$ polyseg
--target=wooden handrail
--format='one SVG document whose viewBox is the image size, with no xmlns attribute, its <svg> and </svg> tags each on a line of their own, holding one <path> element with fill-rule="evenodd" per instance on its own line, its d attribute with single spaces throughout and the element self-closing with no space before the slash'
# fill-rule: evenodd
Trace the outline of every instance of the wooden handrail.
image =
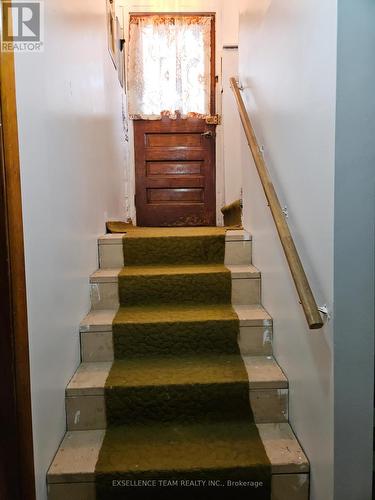
<svg viewBox="0 0 375 500">
<path fill-rule="evenodd" d="M 295 285 L 310 329 L 320 329 L 323 325 L 322 319 L 297 250 L 283 212 L 276 192 L 262 154 L 258 144 L 250 118 L 248 114 L 236 79 L 232 76 L 230 83 L 236 99 L 241 120 L 254 161 L 276 226 Z"/>
</svg>

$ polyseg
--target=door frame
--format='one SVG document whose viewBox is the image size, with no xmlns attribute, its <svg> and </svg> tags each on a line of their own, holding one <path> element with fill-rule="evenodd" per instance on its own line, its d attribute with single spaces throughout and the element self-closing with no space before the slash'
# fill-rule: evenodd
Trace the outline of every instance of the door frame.
<svg viewBox="0 0 375 500">
<path fill-rule="evenodd" d="M 15 81 L 14 56 L 13 52 L 2 52 L 0 47 L 0 118 L 2 125 L 0 133 L 0 271 L 1 275 L 0 286 L 0 364 L 2 368 L 3 378 L 0 388 L 0 396 L 2 403 L 0 413 L 0 427 L 2 432 L 1 447 L 3 458 L 3 467 L 0 484 L 0 497 L 15 500 L 35 500 L 35 483 L 31 402 L 29 355 L 27 311 L 21 191 Z"/>
<path fill-rule="evenodd" d="M 186 5 L 179 10 L 178 15 L 210 15 L 215 17 L 215 51 L 213 59 L 215 63 L 215 69 L 214 73 L 217 80 L 213 89 L 215 98 L 215 108 L 213 114 L 217 113 L 220 115 L 222 111 L 221 92 L 221 66 L 222 44 L 223 39 L 222 30 L 222 13 L 220 7 L 211 5 L 208 11 L 198 11 Z M 126 88 L 125 86 L 124 103 L 124 113 L 125 127 L 127 131 L 127 139 L 129 147 L 127 147 L 125 193 L 126 216 L 135 221 L 136 216 L 135 205 L 135 165 L 133 121 L 129 119 L 127 109 L 127 101 Z M 216 182 L 216 224 L 222 225 L 222 216 L 220 208 L 225 205 L 224 182 L 223 139 L 223 128 L 220 123 L 216 128 L 216 158 L 215 162 L 216 166 L 215 172 Z M 176 15 L 176 13 L 170 10 L 161 8 L 155 12 L 155 3 L 152 1 L 149 9 L 139 0 L 135 0 L 120 8 L 117 13 L 122 22 L 124 37 L 128 42 L 129 34 L 129 23 L 131 15 L 153 15 L 157 14 L 164 15 Z M 125 43 L 125 60 L 127 65 L 129 44 Z M 137 8 L 137 3 L 139 3 L 139 11 Z"/>
<path fill-rule="evenodd" d="M 164 12 L 156 11 L 152 11 L 145 12 L 136 12 L 130 11 L 128 17 L 128 30 L 131 23 L 132 18 L 137 18 L 157 16 L 168 16 L 181 18 L 200 17 L 204 17 L 210 19 L 210 101 L 209 105 L 210 111 L 210 115 L 216 115 L 216 91 L 218 80 L 216 73 L 216 35 L 217 25 L 216 27 L 217 17 L 216 12 L 210 12 L 206 11 L 202 12 L 193 11 L 183 12 L 172 12 L 168 11 Z M 138 210 L 140 210 L 141 202 L 145 204 L 141 191 L 140 193 L 137 175 L 137 154 L 136 149 L 139 144 L 139 139 L 136 132 L 137 127 L 136 122 L 147 122 L 147 120 L 132 120 L 133 135 L 131 143 L 132 143 L 134 163 L 134 200 L 135 216 L 138 225 Z M 216 176 L 217 168 L 216 162 L 217 154 L 216 125 L 212 125 L 206 124 L 206 126 L 212 128 L 215 133 L 215 145 L 211 150 L 211 157 L 212 161 L 211 166 L 213 170 L 212 174 L 213 188 L 213 196 L 209 197 L 209 204 L 215 214 L 214 219 L 210 224 L 216 225 L 217 211 L 217 199 L 216 192 L 217 174 Z M 176 120 L 171 121 L 171 130 L 175 129 L 176 123 L 181 123 L 180 118 Z M 151 124 L 151 128 L 156 123 L 160 121 L 157 120 Z M 182 120 L 183 129 L 184 125 L 185 120 Z M 128 39 L 130 36 L 130 32 L 128 32 Z"/>
</svg>

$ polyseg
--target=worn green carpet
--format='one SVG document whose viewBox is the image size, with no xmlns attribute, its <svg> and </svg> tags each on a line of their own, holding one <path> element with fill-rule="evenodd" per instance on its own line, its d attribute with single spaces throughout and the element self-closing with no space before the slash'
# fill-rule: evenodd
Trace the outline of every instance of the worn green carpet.
<svg viewBox="0 0 375 500">
<path fill-rule="evenodd" d="M 237 200 L 232 203 L 223 207 L 221 211 L 224 217 L 224 223 L 226 226 L 237 227 L 242 227 L 242 213 L 243 211 L 242 200 Z"/>
<path fill-rule="evenodd" d="M 217 228 L 133 229 L 128 232 L 123 241 L 125 267 L 119 275 L 120 308 L 113 322 L 113 339 L 115 359 L 105 385 L 107 429 L 96 467 L 96 495 L 99 500 L 138 498 L 189 498 L 209 499 L 221 496 L 232 499 L 270 500 L 271 467 L 255 424 L 249 401 L 249 384 L 248 377 L 238 346 L 239 320 L 231 305 L 231 274 L 224 265 L 225 230 Z"/>
</svg>

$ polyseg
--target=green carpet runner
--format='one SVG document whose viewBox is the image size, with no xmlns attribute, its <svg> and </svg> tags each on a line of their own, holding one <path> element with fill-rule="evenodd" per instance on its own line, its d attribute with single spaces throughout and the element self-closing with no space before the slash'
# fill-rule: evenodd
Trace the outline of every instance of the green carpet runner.
<svg viewBox="0 0 375 500">
<path fill-rule="evenodd" d="M 107 429 L 96 467 L 96 496 L 98 500 L 138 498 L 188 498 L 211 499 L 221 495 L 229 499 L 269 500 L 271 495 L 271 468 L 252 415 L 249 400 L 249 380 L 238 346 L 239 320 L 231 305 L 231 274 L 224 264 L 225 230 L 217 228 L 143 229 L 133 228 L 124 238 L 124 267 L 119 276 L 120 308 L 113 322 L 113 339 L 115 359 L 105 385 Z"/>
<path fill-rule="evenodd" d="M 242 200 L 237 200 L 232 203 L 223 207 L 221 211 L 224 217 L 224 226 L 238 227 L 242 227 L 242 213 L 243 211 Z"/>
</svg>

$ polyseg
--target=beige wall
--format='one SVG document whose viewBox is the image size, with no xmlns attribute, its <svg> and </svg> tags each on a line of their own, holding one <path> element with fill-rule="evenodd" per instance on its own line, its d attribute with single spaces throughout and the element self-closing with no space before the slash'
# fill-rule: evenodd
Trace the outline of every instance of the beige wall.
<svg viewBox="0 0 375 500">
<path fill-rule="evenodd" d="M 336 0 L 274 0 L 243 0 L 240 19 L 240 80 L 245 89 L 243 93 L 259 142 L 264 148 L 264 155 L 283 206 L 286 205 L 289 213 L 288 221 L 318 303 L 333 308 L 333 239 L 334 205 L 336 66 Z M 242 144 L 243 172 L 244 180 L 245 226 L 253 235 L 254 263 L 262 272 L 262 297 L 264 305 L 274 318 L 275 341 L 275 355 L 290 380 L 290 420 L 312 464 L 311 500 L 331 500 L 333 496 L 333 326 L 331 321 L 320 331 L 309 332 L 291 277 L 254 165 L 250 160 L 248 146 L 243 135 Z"/>
<path fill-rule="evenodd" d="M 88 276 L 98 267 L 96 237 L 104 232 L 106 218 L 124 216 L 124 159 L 125 155 L 121 114 L 121 94 L 116 74 L 106 46 L 105 2 L 101 0 L 50 0 L 45 3 L 45 51 L 40 54 L 16 54 L 17 99 L 19 126 L 29 323 L 33 420 L 37 493 L 38 500 L 46 500 L 45 475 L 66 428 L 64 401 L 65 388 L 80 361 L 78 326 L 89 308 L 89 293 Z"/>
</svg>

